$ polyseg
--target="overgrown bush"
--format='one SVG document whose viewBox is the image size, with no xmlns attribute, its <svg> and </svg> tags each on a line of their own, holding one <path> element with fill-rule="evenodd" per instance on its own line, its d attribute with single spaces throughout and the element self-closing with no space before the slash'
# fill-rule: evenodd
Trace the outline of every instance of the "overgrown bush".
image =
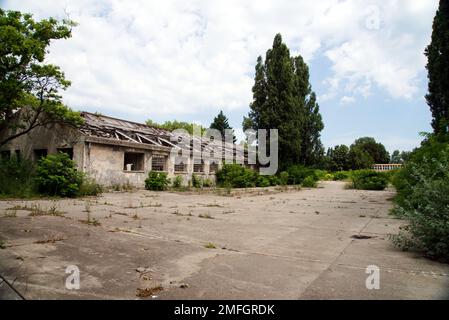
<svg viewBox="0 0 449 320">
<path fill-rule="evenodd" d="M 31 162 L 20 157 L 13 157 L 9 158 L 0 158 L 0 195 L 14 197 L 30 197 L 36 195 L 36 188 L 34 179 L 35 171 L 34 164 Z"/>
<path fill-rule="evenodd" d="M 317 181 L 315 177 L 313 176 L 307 176 L 303 181 L 301 185 L 306 188 L 313 188 L 317 187 Z"/>
<path fill-rule="evenodd" d="M 289 180 L 289 184 L 293 185 L 302 184 L 302 183 L 307 177 L 312 176 L 315 181 L 319 180 L 316 174 L 315 170 L 305 167 L 301 165 L 296 165 L 292 166 L 287 169 Z"/>
<path fill-rule="evenodd" d="M 268 178 L 270 182 L 270 186 L 277 186 L 281 184 L 280 181 L 280 177 L 279 177 L 275 175 L 271 175 L 266 177 Z"/>
<path fill-rule="evenodd" d="M 351 176 L 352 184 L 352 188 L 360 190 L 384 190 L 388 186 L 389 180 L 387 175 L 381 172 L 377 172 L 373 170 L 358 170 L 352 172 Z"/>
<path fill-rule="evenodd" d="M 222 169 L 218 171 L 216 175 L 217 179 L 217 183 L 222 186 L 237 188 L 242 188 L 255 187 L 258 174 L 254 171 L 237 164 L 225 164 Z"/>
<path fill-rule="evenodd" d="M 83 182 L 83 174 L 77 171 L 74 161 L 70 159 L 68 155 L 64 153 L 59 153 L 57 154 L 52 154 L 42 158 L 38 161 L 36 171 L 36 181 L 38 189 L 40 193 L 52 196 L 74 197 L 78 195 L 81 186 Z"/>
<path fill-rule="evenodd" d="M 97 183 L 92 179 L 85 176 L 83 176 L 83 180 L 80 186 L 78 191 L 77 196 L 95 196 L 101 194 L 103 191 L 103 187 Z"/>
<path fill-rule="evenodd" d="M 424 251 L 427 256 L 449 262 L 449 144 L 445 142 L 439 142 L 431 139 L 422 147 L 413 153 L 410 160 L 406 164 L 393 178 L 393 183 L 397 190 L 398 194 L 395 200 L 395 207 L 392 212 L 402 218 L 408 220 L 408 225 L 402 229 L 399 235 L 393 237 L 394 244 L 404 249 L 419 249 Z"/>
<path fill-rule="evenodd" d="M 167 178 L 167 173 L 163 172 L 150 171 L 148 177 L 145 181 L 145 187 L 147 190 L 158 191 L 162 191 L 166 190 L 171 180 Z"/>
<path fill-rule="evenodd" d="M 204 179 L 203 182 L 203 187 L 208 188 L 213 187 L 214 185 L 213 181 L 209 179 Z"/>
<path fill-rule="evenodd" d="M 259 187 L 267 187 L 271 186 L 271 184 L 270 180 L 268 176 L 259 175 L 257 178 L 256 182 L 256 186 Z"/>
<path fill-rule="evenodd" d="M 199 178 L 198 178 L 196 174 L 192 174 L 192 186 L 195 188 L 202 188 L 202 180 Z"/>
<path fill-rule="evenodd" d="M 288 172 L 284 171 L 280 173 L 279 178 L 280 185 L 284 186 L 288 185 L 289 180 L 289 176 Z"/>
<path fill-rule="evenodd" d="M 334 173 L 333 174 L 333 180 L 336 181 L 340 181 L 345 180 L 350 178 L 350 173 L 347 171 L 339 171 Z"/>
<path fill-rule="evenodd" d="M 176 176 L 173 180 L 173 182 L 172 187 L 176 189 L 180 189 L 182 187 L 183 181 L 183 177 L 181 176 Z"/>
</svg>

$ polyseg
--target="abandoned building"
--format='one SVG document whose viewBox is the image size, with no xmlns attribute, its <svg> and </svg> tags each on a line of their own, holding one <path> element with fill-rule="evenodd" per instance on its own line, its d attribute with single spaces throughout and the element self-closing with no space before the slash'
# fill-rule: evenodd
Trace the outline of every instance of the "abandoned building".
<svg viewBox="0 0 449 320">
<path fill-rule="evenodd" d="M 79 170 L 86 173 L 98 183 L 105 186 L 112 186 L 129 184 L 141 188 L 150 171 L 167 172 L 169 178 L 182 175 L 184 184 L 188 184 L 194 174 L 203 179 L 209 179 L 215 182 L 215 173 L 221 168 L 225 153 L 230 152 L 236 159 L 244 159 L 244 152 L 242 148 L 233 144 L 224 143 L 219 146 L 223 146 L 221 155 L 217 155 L 212 150 L 217 141 L 196 138 L 201 150 L 197 150 L 194 143 L 179 147 L 172 132 L 138 123 L 87 112 L 80 112 L 85 122 L 81 127 L 76 128 L 60 124 L 54 124 L 33 129 L 30 133 L 21 136 L 11 141 L 0 149 L 2 156 L 9 156 L 14 155 L 37 161 L 40 157 L 59 152 L 65 152 L 73 159 Z M 176 159 L 171 152 L 172 148 L 186 149 L 191 156 Z M 205 158 L 200 156 L 206 150 L 212 157 Z M 197 159 L 194 155 L 200 155 Z"/>
</svg>

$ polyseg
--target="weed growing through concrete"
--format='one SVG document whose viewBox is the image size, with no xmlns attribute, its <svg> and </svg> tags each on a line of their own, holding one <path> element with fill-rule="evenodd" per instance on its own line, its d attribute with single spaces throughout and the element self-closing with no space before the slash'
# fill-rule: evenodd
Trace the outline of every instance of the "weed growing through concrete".
<svg viewBox="0 0 449 320">
<path fill-rule="evenodd" d="M 208 219 L 216 219 L 209 214 L 207 213 L 205 214 L 199 214 L 198 216 L 199 218 Z"/>
<path fill-rule="evenodd" d="M 7 211 L 4 215 L 4 217 L 9 218 L 13 218 L 17 217 L 17 211 L 15 210 L 10 210 L 10 212 Z"/>
<path fill-rule="evenodd" d="M 137 297 L 143 298 L 150 297 L 162 291 L 163 289 L 164 288 L 160 285 L 158 285 L 158 286 L 150 288 L 138 288 L 136 294 Z"/>
<path fill-rule="evenodd" d="M 91 216 L 90 212 L 91 211 L 87 212 L 87 216 L 86 220 L 80 220 L 80 222 L 90 225 L 95 226 L 101 226 L 101 223 L 95 218 Z"/>
<path fill-rule="evenodd" d="M 29 216 L 35 217 L 36 216 L 56 216 L 60 217 L 64 215 L 64 212 L 57 210 L 56 206 L 53 204 L 48 211 L 43 209 L 38 205 L 36 205 L 32 206 L 30 215 Z"/>
<path fill-rule="evenodd" d="M 212 243 L 208 242 L 210 243 L 207 243 L 204 247 L 208 249 L 216 249 L 216 246 Z"/>
</svg>

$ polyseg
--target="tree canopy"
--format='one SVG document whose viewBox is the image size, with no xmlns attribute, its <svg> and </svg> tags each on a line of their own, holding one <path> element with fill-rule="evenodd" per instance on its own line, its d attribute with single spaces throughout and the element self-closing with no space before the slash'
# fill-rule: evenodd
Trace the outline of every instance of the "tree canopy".
<svg viewBox="0 0 449 320">
<path fill-rule="evenodd" d="M 440 0 L 439 7 L 433 22 L 433 30 L 431 43 L 426 49 L 425 53 L 428 59 L 427 69 L 429 82 L 428 87 L 428 93 L 426 97 L 427 102 L 430 107 L 433 116 L 432 125 L 435 133 L 440 134 L 440 133 L 447 134 L 449 125 L 449 2 L 446 0 Z"/>
<path fill-rule="evenodd" d="M 48 47 L 52 40 L 65 39 L 71 37 L 71 28 L 76 25 L 73 21 L 67 20 L 59 21 L 52 18 L 35 21 L 31 14 L 26 14 L 16 11 L 7 11 L 0 9 L 0 146 L 1 146 L 18 137 L 29 132 L 36 127 L 58 122 L 62 122 L 73 125 L 79 125 L 83 122 L 79 114 L 73 111 L 63 104 L 59 91 L 67 89 L 70 85 L 70 81 L 66 80 L 64 74 L 58 66 L 44 63 L 45 57 L 48 52 Z"/>
<path fill-rule="evenodd" d="M 197 124 L 174 120 L 172 121 L 166 121 L 162 124 L 160 124 L 150 119 L 146 121 L 146 124 L 150 126 L 171 131 L 178 129 L 182 129 L 186 130 L 189 134 L 193 135 L 194 131 L 198 131 L 202 134 L 204 133 L 206 129 L 202 127 L 203 126 Z"/>
<path fill-rule="evenodd" d="M 228 118 L 225 116 L 222 110 L 220 110 L 219 114 L 216 116 L 210 126 L 211 129 L 215 129 L 219 131 L 220 131 L 221 134 L 223 139 L 225 139 L 225 136 L 226 130 L 231 130 L 233 129 L 229 124 Z M 235 135 L 233 135 L 233 141 L 235 144 L 236 140 L 236 139 Z"/>
<path fill-rule="evenodd" d="M 323 149 L 320 139 L 320 133 L 324 127 L 315 95 L 311 88 L 309 80 L 309 69 L 301 56 L 291 57 L 289 49 L 282 41 L 281 35 L 277 34 L 274 39 L 273 46 L 266 53 L 265 61 L 259 56 L 256 63 L 254 85 L 252 89 L 253 98 L 248 116 L 243 119 L 243 129 L 278 129 L 279 135 L 279 162 L 281 169 L 295 164 L 314 165 L 323 154 Z"/>
<path fill-rule="evenodd" d="M 375 139 L 370 137 L 365 137 L 357 139 L 351 146 L 349 153 L 349 160 L 351 169 L 357 169 L 370 168 L 374 164 L 382 164 L 389 163 L 390 160 L 390 156 L 383 144 L 377 143 Z"/>
</svg>

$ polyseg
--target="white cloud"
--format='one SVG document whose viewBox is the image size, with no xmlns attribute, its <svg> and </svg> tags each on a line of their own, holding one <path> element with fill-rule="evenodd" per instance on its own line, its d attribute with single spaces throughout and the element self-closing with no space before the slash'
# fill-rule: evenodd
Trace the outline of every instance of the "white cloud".
<svg viewBox="0 0 449 320">
<path fill-rule="evenodd" d="M 157 116 L 175 118 L 187 114 L 195 115 L 211 109 L 240 110 L 244 113 L 251 99 L 255 59 L 269 48 L 276 33 L 280 31 L 293 53 L 301 53 L 308 62 L 323 55 L 332 63 L 332 77 L 327 80 L 330 86 L 329 93 L 320 97 L 321 101 L 338 97 L 368 96 L 374 84 L 395 98 L 411 98 L 416 91 L 416 79 L 425 66 L 422 52 L 429 37 L 431 22 L 436 7 L 435 0 L 410 1 L 406 0 L 370 1 L 380 8 L 379 30 L 367 29 L 366 1 L 359 0 L 291 1 L 260 0 L 256 1 L 150 1 L 146 0 L 126 1 L 115 0 L 63 2 L 22 0 L 24 1 L 6 1 L 4 7 L 33 12 L 37 18 L 52 16 L 63 18 L 65 9 L 80 26 L 74 28 L 72 39 L 53 42 L 49 61 L 61 66 L 73 85 L 65 94 L 66 103 L 76 108 L 112 112 L 126 112 L 139 117 Z"/>
<path fill-rule="evenodd" d="M 340 102 L 343 104 L 352 104 L 357 100 L 354 97 L 344 96 L 340 99 Z"/>
</svg>

